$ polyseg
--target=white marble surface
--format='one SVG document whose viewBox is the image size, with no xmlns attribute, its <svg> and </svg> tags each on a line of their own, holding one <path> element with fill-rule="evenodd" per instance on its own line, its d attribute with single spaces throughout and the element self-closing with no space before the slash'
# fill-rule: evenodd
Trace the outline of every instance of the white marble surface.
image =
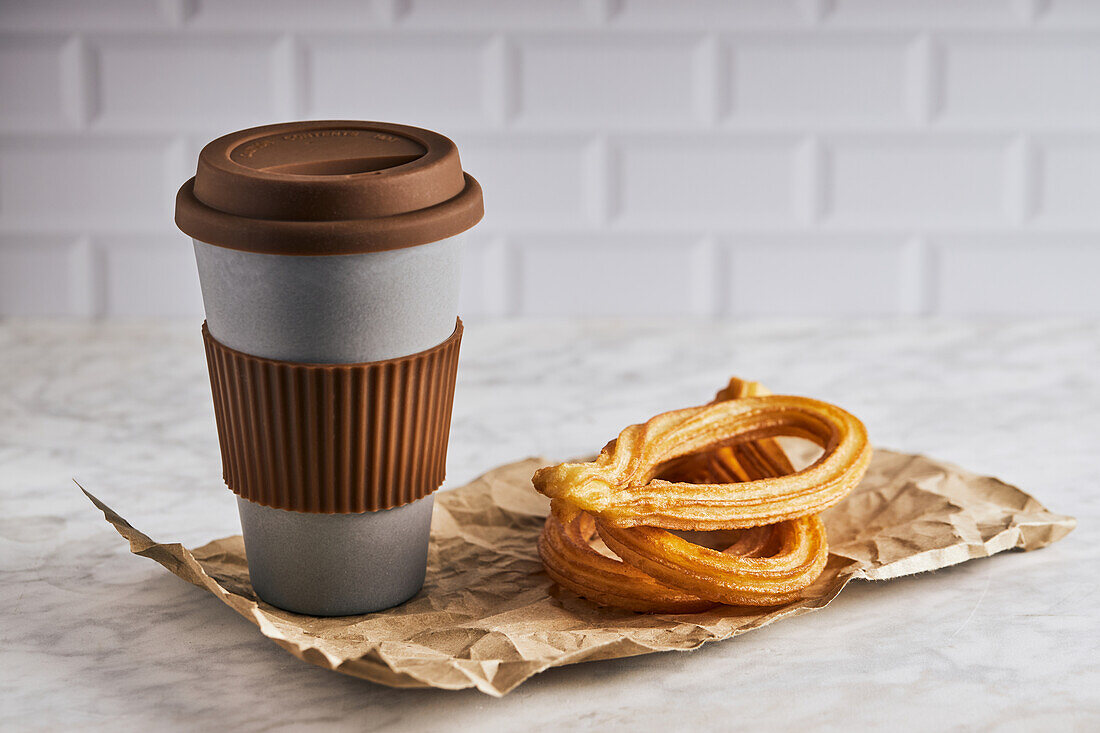
<svg viewBox="0 0 1100 733">
<path fill-rule="evenodd" d="M 693 651 L 586 664 L 544 673 L 500 701 L 473 691 L 393 690 L 321 670 L 294 659 L 209 595 L 130 552 L 71 482 L 73 476 L 155 539 L 192 545 L 237 531 L 233 497 L 220 483 L 219 458 L 197 322 L 118 325 L 3 322 L 0 330 L 0 729 L 372 730 L 738 729 L 1099 729 L 1100 725 L 1100 551 L 1100 322 L 941 322 L 848 320 L 821 322 L 580 322 L 470 323 L 464 341 L 451 444 L 449 486 L 459 485 L 490 466 L 530 454 L 563 457 L 598 448 L 621 427 L 658 411 L 705 400 L 734 373 L 760 379 L 778 391 L 807 394 L 838 402 L 864 418 L 876 444 L 935 455 L 1016 483 L 1056 511 L 1077 515 L 1081 525 L 1064 542 L 1033 554 L 1009 553 L 920 577 L 852 585 L 826 610 Z"/>
</svg>

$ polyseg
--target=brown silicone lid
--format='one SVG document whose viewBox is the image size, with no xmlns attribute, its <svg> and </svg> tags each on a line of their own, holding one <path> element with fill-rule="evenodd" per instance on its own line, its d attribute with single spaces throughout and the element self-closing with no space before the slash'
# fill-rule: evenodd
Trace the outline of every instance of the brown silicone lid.
<svg viewBox="0 0 1100 733">
<path fill-rule="evenodd" d="M 462 327 L 460 319 L 451 337 L 423 352 L 388 360 L 356 364 L 306 364 L 264 359 L 231 349 L 213 338 L 204 322 L 203 329 L 225 480 L 230 490 L 250 501 L 271 507 L 309 513 L 355 513 L 393 508 L 430 495 L 443 481 Z"/>
<path fill-rule="evenodd" d="M 397 124 L 357 121 L 304 121 L 263 126 L 235 132 L 212 141 L 200 152 L 196 176 L 185 183 L 177 193 L 175 221 L 181 230 L 199 241 L 228 248 L 269 254 L 306 255 L 350 254 L 395 249 L 436 241 L 459 233 L 475 225 L 483 216 L 482 192 L 476 180 L 463 172 L 457 148 L 451 140 L 435 132 Z"/>
</svg>

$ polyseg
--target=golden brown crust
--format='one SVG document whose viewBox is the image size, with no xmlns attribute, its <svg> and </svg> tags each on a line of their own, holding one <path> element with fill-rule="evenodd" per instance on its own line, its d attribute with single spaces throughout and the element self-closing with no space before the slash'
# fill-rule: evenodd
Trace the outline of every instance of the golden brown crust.
<svg viewBox="0 0 1100 733">
<path fill-rule="evenodd" d="M 532 477 L 536 489 L 553 499 L 564 500 L 600 518 L 606 524 L 619 527 L 646 526 L 687 530 L 712 530 L 761 526 L 820 512 L 840 500 L 858 483 L 871 457 L 864 427 L 853 415 L 833 405 L 803 397 L 768 395 L 729 400 L 663 413 L 642 424 L 628 427 L 590 463 L 566 463 L 541 469 Z M 669 462 L 697 452 L 768 439 L 782 434 L 810 439 L 825 450 L 817 462 L 797 473 L 759 478 L 738 483 L 687 483 L 655 478 Z"/>
<path fill-rule="evenodd" d="M 694 544 L 663 529 L 650 527 L 618 528 L 597 520 L 596 527 L 607 546 L 626 562 L 659 582 L 714 602 L 732 605 L 775 605 L 793 600 L 819 576 L 826 563 L 828 553 L 824 526 L 817 514 L 772 525 L 779 538 L 779 549 L 768 557 L 748 558 L 717 551 Z"/>
<path fill-rule="evenodd" d="M 564 523 L 553 512 L 548 518 L 538 543 L 539 555 L 548 574 L 560 585 L 594 602 L 641 612 L 694 613 L 713 607 L 714 603 L 664 585 L 639 570 L 616 559 L 605 556 L 592 547 L 590 542 L 596 529 L 591 516 L 582 513 Z"/>
<path fill-rule="evenodd" d="M 685 613 L 707 609 L 717 603 L 737 605 L 775 605 L 793 600 L 821 574 L 828 557 L 826 532 L 817 512 L 841 499 L 861 478 L 871 455 L 862 423 L 838 407 L 806 398 L 772 397 L 762 385 L 733 378 L 710 405 L 665 413 L 623 431 L 594 462 L 567 464 L 541 469 L 534 476 L 535 487 L 552 498 L 552 510 L 539 541 L 539 550 L 548 574 L 562 586 L 599 603 L 639 611 Z M 811 439 L 825 450 L 812 466 L 797 473 L 774 437 L 793 434 Z M 668 530 L 737 530 L 725 550 L 709 549 Z M 621 560 L 603 555 L 590 544 L 596 532 Z"/>
</svg>

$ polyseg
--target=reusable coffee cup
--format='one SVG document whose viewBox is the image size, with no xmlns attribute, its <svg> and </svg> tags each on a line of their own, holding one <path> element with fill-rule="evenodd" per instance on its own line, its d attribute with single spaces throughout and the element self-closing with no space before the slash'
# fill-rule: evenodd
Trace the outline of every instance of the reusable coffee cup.
<svg viewBox="0 0 1100 733">
<path fill-rule="evenodd" d="M 424 582 L 434 492 L 443 480 L 462 325 L 457 313 L 462 233 L 482 219 L 483 205 L 480 185 L 463 171 L 455 144 L 440 134 L 409 126 L 361 121 L 310 121 L 263 126 L 229 134 L 208 144 L 199 155 L 196 176 L 183 185 L 176 198 L 176 224 L 193 239 L 206 317 L 203 328 L 225 483 L 236 493 L 253 589 L 267 603 L 298 613 L 329 616 L 366 613 L 398 605 L 418 593 Z"/>
</svg>

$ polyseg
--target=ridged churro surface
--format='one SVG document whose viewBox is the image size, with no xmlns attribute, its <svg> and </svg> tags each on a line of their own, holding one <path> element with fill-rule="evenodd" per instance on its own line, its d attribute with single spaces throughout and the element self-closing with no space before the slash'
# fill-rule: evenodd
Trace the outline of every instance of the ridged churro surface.
<svg viewBox="0 0 1100 733">
<path fill-rule="evenodd" d="M 628 427 L 591 462 L 565 463 L 541 469 L 532 477 L 535 488 L 552 499 L 552 510 L 539 541 L 540 556 L 549 575 L 564 587 L 595 602 L 639 611 L 691 613 L 716 604 L 771 606 L 793 600 L 821 574 L 828 557 L 827 533 L 817 513 L 841 500 L 860 481 L 872 456 L 865 429 L 859 420 L 839 407 L 809 398 L 771 395 L 761 384 L 733 378 L 710 404 L 663 413 L 642 424 Z M 775 439 L 778 435 L 810 439 L 824 450 L 820 459 L 797 472 Z M 738 530 L 721 551 L 697 544 L 669 530 L 709 531 Z M 597 534 L 617 558 L 600 553 L 591 543 Z"/>
</svg>

